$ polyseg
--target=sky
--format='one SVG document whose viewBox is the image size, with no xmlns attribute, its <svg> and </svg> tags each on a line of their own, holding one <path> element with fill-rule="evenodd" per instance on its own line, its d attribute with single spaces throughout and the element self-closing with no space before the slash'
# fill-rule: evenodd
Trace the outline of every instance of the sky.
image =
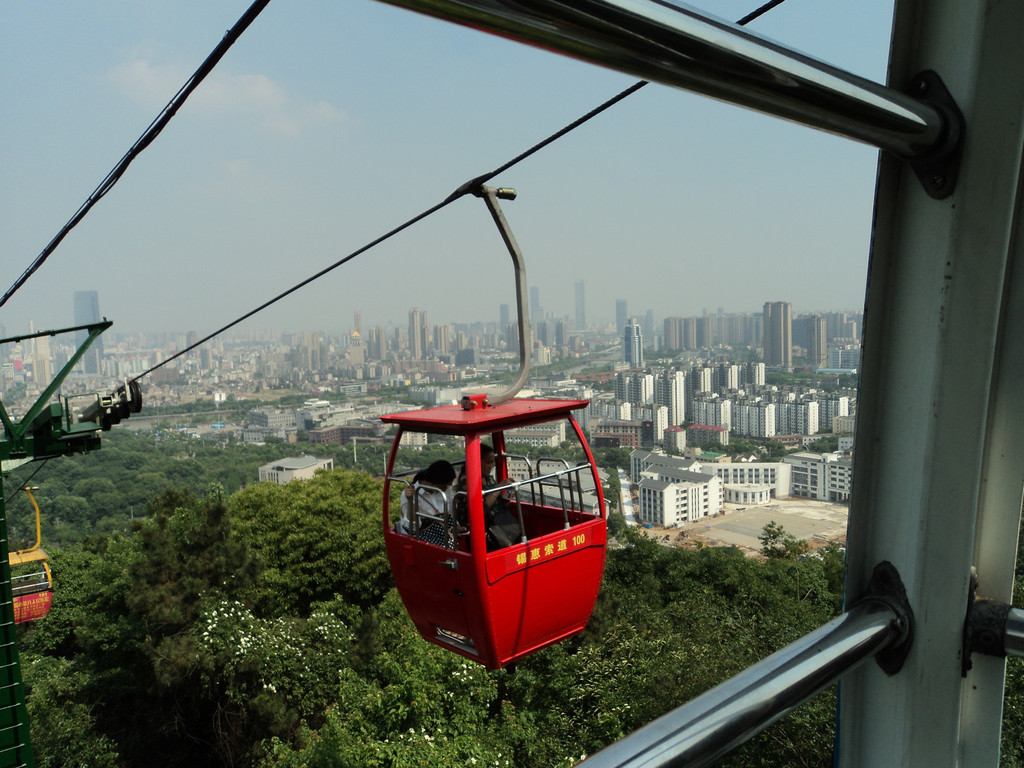
<svg viewBox="0 0 1024 768">
<path fill-rule="evenodd" d="M 630 76 L 369 0 L 273 0 L 159 136 L 0 312 L 5 335 L 73 324 L 72 292 L 94 289 L 115 333 L 191 330 L 208 334 L 444 199 L 463 182 L 497 167 L 636 81 Z M 753 312 L 767 301 L 791 301 L 795 312 L 863 309 L 877 152 L 873 148 L 654 83 L 489 183 L 517 189 L 518 199 L 501 203 L 547 315 L 573 316 L 573 283 L 584 280 L 588 321 L 613 321 L 616 299 L 627 299 L 630 315 L 689 316 L 705 311 Z M 91 2 L 7 0 L 0 7 L 0 291 L 6 291 L 98 185 L 250 4 L 248 0 L 95 0 Z M 511 261 L 481 200 L 467 196 L 238 326 L 347 332 L 358 310 L 363 326 L 405 324 L 410 306 L 427 311 L 431 324 L 497 320 L 500 303 L 515 305 Z M 892 14 L 891 0 L 787 0 L 747 29 L 864 77 L 884 82 Z M 739 19 L 760 2 L 709 1 L 702 8 L 724 19 Z"/>
</svg>

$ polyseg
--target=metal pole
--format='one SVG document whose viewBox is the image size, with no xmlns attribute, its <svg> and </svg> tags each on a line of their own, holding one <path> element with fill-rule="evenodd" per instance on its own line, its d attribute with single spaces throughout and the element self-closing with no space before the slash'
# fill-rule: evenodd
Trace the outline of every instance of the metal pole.
<svg viewBox="0 0 1024 768">
<path fill-rule="evenodd" d="M 905 158 L 919 157 L 938 149 L 946 140 L 950 117 L 940 108 L 780 46 L 728 22 L 692 9 L 654 0 L 548 0 L 525 3 L 496 0 L 383 0 L 384 2 L 520 40 L 667 85 L 676 86 L 873 145 Z"/>
<path fill-rule="evenodd" d="M 514 199 L 516 194 L 514 190 L 505 188 L 497 189 L 485 186 L 481 186 L 473 193 L 484 200 L 510 254 L 514 269 L 517 304 L 520 367 L 516 380 L 506 391 L 488 398 L 490 403 L 494 405 L 510 400 L 520 391 L 527 381 L 531 367 L 531 351 L 532 347 L 531 328 L 526 300 L 527 292 L 527 282 L 525 262 L 520 249 L 498 203 L 498 198 Z"/>
<path fill-rule="evenodd" d="M 1024 611 L 1017 609 L 1011 609 L 1007 615 L 1003 643 L 1006 654 L 1018 657 L 1024 656 Z"/>
<path fill-rule="evenodd" d="M 737 675 L 580 763 L 588 768 L 654 768 L 658 766 L 685 766 L 689 768 L 708 766 L 813 696 L 831 685 L 842 675 L 900 641 L 907 631 L 907 622 L 889 603 L 878 600 L 866 600 L 830 622 Z"/>
</svg>

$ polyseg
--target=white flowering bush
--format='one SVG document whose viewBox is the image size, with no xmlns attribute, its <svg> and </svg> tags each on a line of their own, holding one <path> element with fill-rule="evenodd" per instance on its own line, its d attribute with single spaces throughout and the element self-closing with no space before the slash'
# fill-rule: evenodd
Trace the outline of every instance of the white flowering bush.
<svg viewBox="0 0 1024 768">
<path fill-rule="evenodd" d="M 324 609 L 316 610 L 308 619 L 286 618 L 261 619 L 239 601 L 217 600 L 208 603 L 192 631 L 201 654 L 203 671 L 207 684 L 221 690 L 227 698 L 241 705 L 263 698 L 277 699 L 302 717 L 320 716 L 329 704 L 336 701 L 339 681 L 348 664 L 348 654 L 354 635 L 342 618 Z"/>
</svg>

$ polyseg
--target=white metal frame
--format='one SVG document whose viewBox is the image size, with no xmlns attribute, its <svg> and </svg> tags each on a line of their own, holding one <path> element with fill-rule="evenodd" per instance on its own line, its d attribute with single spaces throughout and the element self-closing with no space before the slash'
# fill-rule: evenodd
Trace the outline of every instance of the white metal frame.
<svg viewBox="0 0 1024 768">
<path fill-rule="evenodd" d="M 857 468 L 851 503 L 847 582 L 848 605 L 864 596 L 872 571 L 884 560 L 895 565 L 916 619 L 912 644 L 903 668 L 890 676 L 873 664 L 862 665 L 841 680 L 839 766 L 997 767 L 1005 664 L 1003 658 L 973 654 L 968 672 L 963 645 L 965 619 L 974 596 L 1010 602 L 1024 478 L 1024 411 L 1015 392 L 1024 372 L 1024 247 L 1020 239 L 1024 105 L 1024 3 L 1001 0 L 897 0 L 887 89 L 807 60 L 740 30 L 654 0 L 539 0 L 529 3 L 494 0 L 386 0 L 449 19 L 481 26 L 668 84 L 685 87 L 886 148 L 879 165 L 857 427 Z M 958 180 L 937 200 L 908 164 L 943 143 L 949 117 L 905 95 L 919 74 L 936 71 L 960 109 L 966 125 Z M 717 76 L 699 54 L 712 49 L 716 58 L 736 54 L 728 73 Z M 825 92 L 842 107 L 843 118 L 826 115 L 817 103 Z M 786 83 L 776 94 L 766 83 Z"/>
</svg>

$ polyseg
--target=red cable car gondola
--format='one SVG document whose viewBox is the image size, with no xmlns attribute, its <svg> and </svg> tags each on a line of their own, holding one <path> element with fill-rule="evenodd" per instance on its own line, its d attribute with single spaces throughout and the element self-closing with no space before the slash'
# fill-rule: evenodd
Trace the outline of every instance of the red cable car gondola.
<svg viewBox="0 0 1024 768">
<path fill-rule="evenodd" d="M 26 492 L 34 509 L 36 538 L 34 545 L 26 549 L 9 553 L 9 566 L 11 570 L 11 582 L 15 623 L 22 623 L 47 617 L 51 606 L 53 594 L 53 581 L 47 554 L 41 547 L 41 515 L 39 506 L 32 492 L 34 488 L 27 486 L 22 489 Z"/>
<path fill-rule="evenodd" d="M 481 186 L 474 193 L 485 201 L 511 255 L 515 269 L 521 370 L 510 390 L 489 399 L 482 394 L 464 398 L 461 406 L 446 406 L 383 416 L 381 420 L 398 425 L 387 468 L 383 505 L 384 536 L 391 569 L 405 606 L 423 638 L 495 669 L 583 631 L 594 608 L 603 573 L 607 533 L 603 493 L 593 457 L 572 412 L 587 406 L 586 400 L 514 400 L 530 370 L 530 330 L 525 303 L 526 278 L 522 255 L 496 200 L 515 198 L 515 191 Z M 407 431 L 464 438 L 464 489 L 451 496 L 433 486 L 415 489 L 402 515 L 392 510 L 392 482 L 408 488 L 414 472 L 394 473 L 398 449 Z M 542 458 L 531 464 L 526 457 L 506 454 L 506 431 L 565 420 L 587 460 L 576 467 L 561 459 Z M 501 513 L 486 512 L 481 465 L 481 438 L 489 435 L 496 461 L 497 485 L 487 488 L 487 497 L 502 493 Z"/>
<path fill-rule="evenodd" d="M 592 612 L 602 580 L 607 535 L 603 495 L 594 460 L 572 412 L 588 405 L 586 400 L 512 400 L 502 404 L 466 410 L 457 405 L 386 415 L 382 419 L 399 427 L 389 460 L 383 510 L 385 543 L 395 581 L 406 608 L 423 638 L 496 669 L 584 630 Z M 466 504 L 469 519 L 459 521 L 453 511 L 459 496 L 447 498 L 443 514 L 437 515 L 435 507 L 413 514 L 408 529 L 392 511 L 390 483 L 408 481 L 412 473 L 393 475 L 398 447 L 406 431 L 464 437 L 465 444 Z M 582 447 L 588 462 L 573 467 L 559 459 L 541 459 L 534 463 L 505 453 L 505 430 L 547 423 L 565 419 Z M 490 493 L 502 492 L 519 529 L 518 541 L 497 550 L 488 545 L 480 461 L 481 436 L 489 435 L 496 457 L 497 485 Z M 433 523 L 445 526 L 448 545 L 439 545 L 418 537 L 416 532 Z"/>
</svg>

